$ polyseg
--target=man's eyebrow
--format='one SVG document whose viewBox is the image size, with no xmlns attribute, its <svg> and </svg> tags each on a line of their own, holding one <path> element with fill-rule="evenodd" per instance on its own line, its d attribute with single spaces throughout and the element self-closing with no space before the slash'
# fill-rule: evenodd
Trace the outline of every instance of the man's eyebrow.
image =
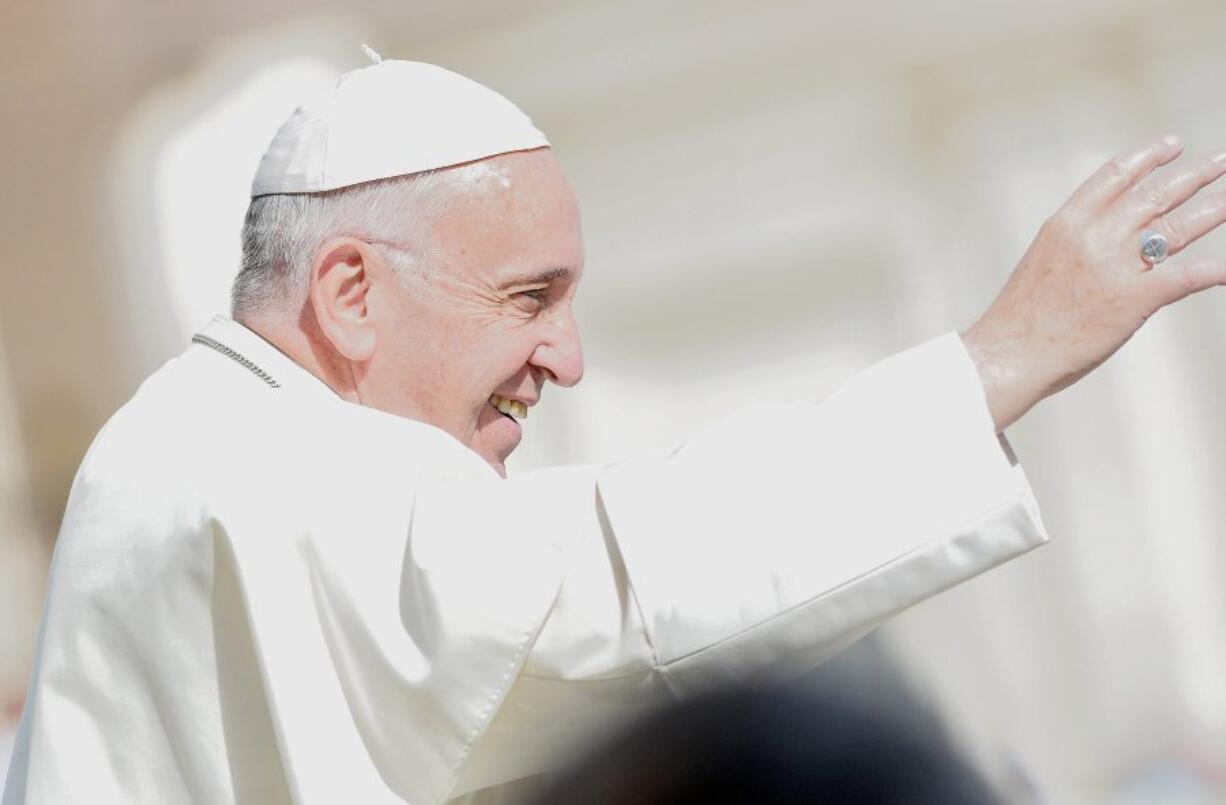
<svg viewBox="0 0 1226 805">
<path fill-rule="evenodd" d="M 524 275 L 511 278 L 507 281 L 506 286 L 537 284 L 541 284 L 548 283 L 557 279 L 566 279 L 570 277 L 572 273 L 570 269 L 563 267 L 555 267 L 529 275 Z"/>
</svg>

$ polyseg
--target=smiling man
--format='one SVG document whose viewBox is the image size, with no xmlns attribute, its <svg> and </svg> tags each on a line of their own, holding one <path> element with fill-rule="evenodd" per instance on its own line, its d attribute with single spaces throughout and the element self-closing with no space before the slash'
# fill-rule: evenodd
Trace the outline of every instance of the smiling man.
<svg viewBox="0 0 1226 805">
<path fill-rule="evenodd" d="M 341 191 L 342 196 L 264 195 L 252 201 L 244 234 L 245 266 L 236 283 L 234 317 L 273 344 L 347 400 L 445 429 L 504 475 L 504 462 L 521 440 L 521 424 L 547 381 L 570 387 L 582 378 L 582 349 L 570 306 L 582 272 L 584 255 L 577 202 L 550 148 L 538 148 L 499 155 L 440 171 Z M 295 284 L 281 293 L 287 275 Z"/>
<path fill-rule="evenodd" d="M 572 303 L 584 266 L 577 202 L 544 137 L 517 108 L 485 87 L 431 65 L 386 61 L 345 75 L 324 95 L 298 109 L 277 133 L 255 176 L 232 315 L 212 321 L 111 419 L 86 456 L 72 491 L 53 566 L 37 658 L 4 803 L 388 803 L 493 802 L 550 768 L 562 751 L 663 700 L 763 673 L 790 674 L 812 667 L 899 610 L 1042 544 L 1047 539 L 1029 485 L 998 435 L 1029 408 L 1106 360 L 1157 308 L 1226 279 L 1222 261 L 1161 262 L 1226 220 L 1226 198 L 1203 189 L 1226 171 L 1220 156 L 1155 177 L 1182 149 L 1172 137 L 1144 144 L 1107 163 L 1046 223 L 995 303 L 963 336 L 952 332 L 870 368 L 820 404 L 779 405 L 743 411 L 676 448 L 609 466 L 559 467 L 505 479 L 505 461 L 522 439 L 521 422 L 546 386 L 579 383 L 584 365 Z"/>
</svg>

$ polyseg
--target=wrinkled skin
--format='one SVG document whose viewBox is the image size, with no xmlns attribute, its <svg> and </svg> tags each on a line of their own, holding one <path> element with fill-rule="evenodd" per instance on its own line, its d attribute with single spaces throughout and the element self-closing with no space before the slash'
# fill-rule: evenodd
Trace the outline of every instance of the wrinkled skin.
<svg viewBox="0 0 1226 805">
<path fill-rule="evenodd" d="M 243 316 L 245 323 L 349 401 L 433 425 L 468 446 L 505 477 L 505 461 L 521 440 L 521 424 L 492 407 L 491 394 L 532 407 L 546 382 L 573 387 L 583 376 L 583 354 L 571 306 L 583 270 L 584 250 L 577 200 L 549 148 L 498 155 L 443 171 L 440 207 L 430 214 L 407 208 L 405 228 L 384 240 L 347 232 L 326 239 L 312 258 L 306 304 L 288 318 L 275 313 Z M 416 214 L 430 218 L 426 226 L 411 224 Z M 403 266 L 405 252 L 412 256 L 412 267 Z"/>
<path fill-rule="evenodd" d="M 521 440 L 521 425 L 489 404 L 492 393 L 533 406 L 547 381 L 569 387 L 579 382 L 583 372 L 582 350 L 571 306 L 582 271 L 584 252 L 577 201 L 549 148 L 499 156 L 456 169 L 461 186 L 430 233 L 427 275 L 415 283 L 381 283 L 368 294 L 367 306 L 378 327 L 379 349 L 354 373 L 358 396 L 361 403 L 441 427 L 475 451 L 505 476 L 505 461 Z"/>
<path fill-rule="evenodd" d="M 1159 177 L 1154 169 L 1174 161 L 1183 151 L 1176 137 L 1166 137 L 1123 152 L 1097 170 L 1043 226 L 994 303 L 962 337 L 983 381 L 988 403 L 998 430 L 1004 430 L 1040 400 L 1072 384 L 1106 360 L 1157 310 L 1190 294 L 1226 282 L 1226 260 L 1208 258 L 1184 262 L 1174 260 L 1152 266 L 1142 258 L 1139 248 L 1141 232 L 1152 229 L 1166 236 L 1173 256 L 1226 221 L 1226 192 L 1217 189 L 1199 193 L 1226 172 L 1226 152 Z"/>
</svg>

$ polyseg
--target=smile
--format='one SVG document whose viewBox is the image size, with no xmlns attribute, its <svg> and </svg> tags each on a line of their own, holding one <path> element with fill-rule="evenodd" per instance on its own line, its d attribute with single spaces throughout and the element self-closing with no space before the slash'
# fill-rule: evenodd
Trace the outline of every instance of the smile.
<svg viewBox="0 0 1226 805">
<path fill-rule="evenodd" d="M 527 405 L 521 402 L 507 399 L 494 393 L 489 399 L 490 404 L 502 413 L 520 420 L 527 418 Z"/>
</svg>

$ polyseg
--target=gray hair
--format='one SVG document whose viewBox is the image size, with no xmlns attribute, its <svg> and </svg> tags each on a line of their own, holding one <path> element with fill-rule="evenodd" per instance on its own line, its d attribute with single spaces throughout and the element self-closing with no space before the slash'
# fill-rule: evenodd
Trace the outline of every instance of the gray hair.
<svg viewBox="0 0 1226 805">
<path fill-rule="evenodd" d="M 441 171 L 428 171 L 317 193 L 277 194 L 254 197 L 247 210 L 242 231 L 242 262 L 231 292 L 232 315 L 237 318 L 255 314 L 295 316 L 307 298 L 309 269 L 318 249 L 330 237 L 351 235 L 385 247 L 392 265 L 407 276 L 425 272 L 428 261 L 427 234 L 451 189 L 451 183 L 443 180 Z"/>
</svg>

